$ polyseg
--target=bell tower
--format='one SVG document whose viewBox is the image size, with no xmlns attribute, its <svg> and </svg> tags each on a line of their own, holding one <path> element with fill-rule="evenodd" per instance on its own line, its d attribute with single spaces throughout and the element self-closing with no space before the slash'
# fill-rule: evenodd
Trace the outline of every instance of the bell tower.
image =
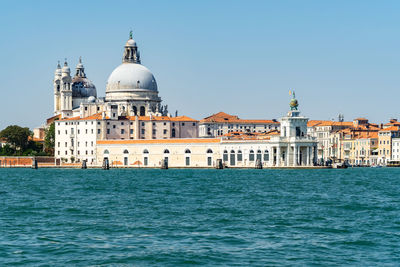
<svg viewBox="0 0 400 267">
<path fill-rule="evenodd" d="M 61 110 L 61 69 L 60 62 L 58 62 L 54 77 L 53 83 L 54 95 L 54 115 L 56 115 L 60 114 Z"/>
<path fill-rule="evenodd" d="M 70 73 L 70 68 L 69 68 L 66 60 L 65 59 L 64 66 L 61 70 L 61 85 L 60 83 L 61 89 L 61 109 L 62 117 L 68 117 L 72 116 L 72 87 L 71 83 L 72 81 Z"/>
</svg>

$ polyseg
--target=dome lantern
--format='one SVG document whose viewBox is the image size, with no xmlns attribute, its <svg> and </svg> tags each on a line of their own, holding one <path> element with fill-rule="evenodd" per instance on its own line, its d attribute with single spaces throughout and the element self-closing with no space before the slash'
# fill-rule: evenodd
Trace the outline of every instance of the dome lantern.
<svg viewBox="0 0 400 267">
<path fill-rule="evenodd" d="M 130 31 L 130 37 L 126 43 L 124 49 L 123 59 L 123 63 L 135 63 L 139 64 L 141 63 L 140 58 L 140 54 L 137 47 L 136 43 L 133 39 L 132 35 L 132 31 Z"/>
</svg>

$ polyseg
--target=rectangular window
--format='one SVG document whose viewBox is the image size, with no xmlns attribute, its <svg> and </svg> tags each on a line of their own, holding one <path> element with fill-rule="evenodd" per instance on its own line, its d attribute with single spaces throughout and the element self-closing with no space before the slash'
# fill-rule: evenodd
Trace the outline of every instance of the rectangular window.
<svg viewBox="0 0 400 267">
<path fill-rule="evenodd" d="M 186 166 L 190 166 L 190 157 L 186 157 L 185 161 L 186 165 Z"/>
<path fill-rule="evenodd" d="M 85 133 L 88 134 L 88 130 L 86 128 Z"/>
<path fill-rule="evenodd" d="M 165 128 L 163 131 L 164 134 L 167 134 L 167 130 Z"/>
<path fill-rule="evenodd" d="M 99 130 L 98 128 L 97 133 L 100 134 L 100 129 Z"/>
<path fill-rule="evenodd" d="M 145 134 L 145 129 L 142 129 L 142 134 Z"/>
<path fill-rule="evenodd" d="M 133 134 L 133 129 L 130 129 L 130 134 Z"/>
<path fill-rule="evenodd" d="M 124 132 L 124 129 L 121 129 L 121 134 L 124 134 L 125 130 Z"/>
<path fill-rule="evenodd" d="M 148 166 L 148 157 L 144 157 L 144 166 Z"/>
<path fill-rule="evenodd" d="M 60 142 L 58 142 L 58 147 L 60 147 Z"/>
<path fill-rule="evenodd" d="M 185 126 L 185 123 L 182 123 L 182 126 Z"/>
<path fill-rule="evenodd" d="M 121 125 L 124 125 L 124 122 L 121 122 Z"/>
<path fill-rule="evenodd" d="M 65 142 L 65 147 L 67 147 L 67 142 Z"/>
<path fill-rule="evenodd" d="M 154 128 L 153 130 L 153 134 L 156 134 L 156 130 Z"/>
<path fill-rule="evenodd" d="M 212 157 L 207 157 L 207 164 L 208 166 L 212 166 Z"/>
<path fill-rule="evenodd" d="M 107 134 L 110 134 L 110 129 L 107 129 Z"/>
<path fill-rule="evenodd" d="M 117 128 L 116 127 L 116 125 L 113 125 L 113 129 Z"/>
</svg>

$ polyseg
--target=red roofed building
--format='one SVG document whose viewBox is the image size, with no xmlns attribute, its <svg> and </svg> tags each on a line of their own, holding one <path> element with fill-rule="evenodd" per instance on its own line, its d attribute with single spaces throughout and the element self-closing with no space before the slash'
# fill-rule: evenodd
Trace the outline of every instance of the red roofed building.
<svg viewBox="0 0 400 267">
<path fill-rule="evenodd" d="M 199 124 L 199 137 L 213 137 L 222 136 L 226 134 L 234 132 L 251 133 L 264 133 L 273 130 L 279 130 L 280 125 L 278 121 L 274 120 L 259 120 L 241 119 L 237 116 L 228 114 L 223 112 L 219 112 L 201 120 Z"/>
</svg>

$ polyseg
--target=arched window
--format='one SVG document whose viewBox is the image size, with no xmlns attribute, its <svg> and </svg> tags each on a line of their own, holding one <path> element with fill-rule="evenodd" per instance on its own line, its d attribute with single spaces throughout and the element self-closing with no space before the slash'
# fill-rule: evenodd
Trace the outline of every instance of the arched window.
<svg viewBox="0 0 400 267">
<path fill-rule="evenodd" d="M 176 136 L 176 131 L 174 127 L 171 132 L 172 139 L 173 138 L 177 137 Z"/>
<path fill-rule="evenodd" d="M 148 154 L 150 152 L 146 149 L 144 149 L 143 152 L 143 154 Z"/>
<path fill-rule="evenodd" d="M 128 150 L 126 149 L 122 152 L 125 154 L 129 154 Z"/>
<path fill-rule="evenodd" d="M 137 107 L 135 106 L 133 106 L 133 111 L 134 115 L 138 115 L 137 112 Z"/>
<path fill-rule="evenodd" d="M 238 150 L 237 157 L 237 161 L 242 161 L 243 159 L 243 155 L 241 150 Z"/>
<path fill-rule="evenodd" d="M 249 155 L 249 161 L 254 161 L 254 151 L 252 150 L 250 150 Z"/>
<path fill-rule="evenodd" d="M 269 161 L 269 152 L 270 151 L 266 150 L 264 152 L 264 161 Z"/>
<path fill-rule="evenodd" d="M 164 154 L 169 154 L 170 153 L 168 149 L 165 149 L 164 152 Z"/>
<path fill-rule="evenodd" d="M 257 150 L 257 155 L 256 159 L 261 161 L 262 157 L 262 153 L 261 150 Z"/>
<path fill-rule="evenodd" d="M 142 106 L 140 108 L 140 116 L 145 116 L 145 108 L 146 107 Z"/>
<path fill-rule="evenodd" d="M 210 148 L 209 150 L 208 148 L 207 153 L 213 153 L 213 152 Z"/>
<path fill-rule="evenodd" d="M 191 153 L 191 152 L 188 148 L 187 150 L 186 148 L 185 153 Z"/>
<path fill-rule="evenodd" d="M 106 151 L 105 149 L 103 154 L 109 154 L 109 152 L 106 148 Z"/>
<path fill-rule="evenodd" d="M 224 150 L 223 153 L 223 161 L 228 161 L 228 154 L 227 150 Z"/>
</svg>

